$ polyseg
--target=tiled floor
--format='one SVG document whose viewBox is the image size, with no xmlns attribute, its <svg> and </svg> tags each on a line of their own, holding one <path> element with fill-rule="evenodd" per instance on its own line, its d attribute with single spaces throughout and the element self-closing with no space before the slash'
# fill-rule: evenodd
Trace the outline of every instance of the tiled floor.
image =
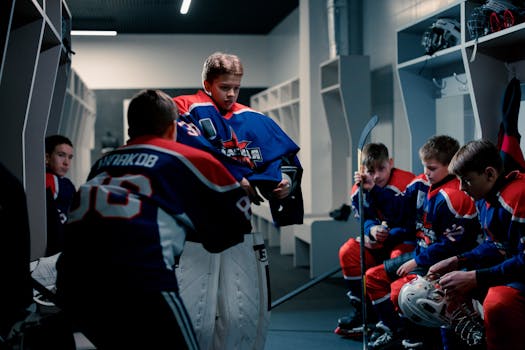
<svg viewBox="0 0 525 350">
<path fill-rule="evenodd" d="M 272 310 L 269 331 L 267 336 L 265 350 L 290 350 L 295 349 L 312 350 L 363 349 L 362 342 L 345 339 L 333 333 L 337 323 L 337 318 L 348 312 L 350 308 L 346 295 L 347 290 L 344 286 L 342 277 L 334 275 L 281 304 Z M 278 248 L 269 248 L 270 268 L 270 279 L 273 301 L 277 300 L 291 292 L 309 281 L 309 272 L 307 268 L 293 268 L 293 256 L 280 256 Z"/>
</svg>

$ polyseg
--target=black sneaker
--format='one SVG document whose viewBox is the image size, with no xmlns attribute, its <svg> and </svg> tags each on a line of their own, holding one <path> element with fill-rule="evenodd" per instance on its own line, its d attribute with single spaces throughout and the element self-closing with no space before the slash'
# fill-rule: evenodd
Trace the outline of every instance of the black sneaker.
<svg viewBox="0 0 525 350">
<path fill-rule="evenodd" d="M 368 349 L 373 350 L 382 350 L 398 348 L 401 346 L 401 342 L 400 333 L 391 331 L 388 327 L 381 322 L 379 322 L 376 326 L 374 331 L 370 337 L 368 344 Z"/>
<path fill-rule="evenodd" d="M 354 328 L 358 326 L 362 326 L 363 322 L 361 312 L 355 312 L 357 313 L 350 314 L 346 316 L 340 317 L 338 320 L 338 327 L 340 327 L 346 329 L 350 329 Z"/>
<path fill-rule="evenodd" d="M 338 319 L 338 325 L 334 332 L 340 335 L 350 337 L 357 337 L 362 336 L 363 330 L 362 309 L 362 305 L 360 299 L 352 295 L 350 291 L 346 294 L 350 300 L 351 307 L 353 309 L 351 313 Z"/>
</svg>

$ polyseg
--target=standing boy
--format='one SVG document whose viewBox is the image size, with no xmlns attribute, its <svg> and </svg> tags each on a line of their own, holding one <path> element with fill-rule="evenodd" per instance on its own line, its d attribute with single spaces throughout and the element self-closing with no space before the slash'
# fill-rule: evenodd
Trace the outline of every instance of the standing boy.
<svg viewBox="0 0 525 350">
<path fill-rule="evenodd" d="M 176 142 L 177 109 L 171 97 L 158 90 L 143 90 L 133 98 L 128 108 L 129 140 L 126 145 L 106 154 L 93 165 L 87 181 L 76 194 L 66 229 L 65 248 L 58 261 L 58 294 L 66 311 L 73 319 L 75 328 L 81 331 L 100 349 L 199 349 L 190 318 L 179 295 L 175 267 L 186 240 L 198 242 L 211 252 L 218 252 L 240 243 L 251 229 L 251 213 L 249 200 L 245 192 L 222 164 L 207 153 Z"/>
<path fill-rule="evenodd" d="M 430 273 L 446 274 L 440 278 L 439 283 L 446 292 L 447 299 L 454 300 L 470 298 L 475 295 L 482 295 L 485 331 L 488 350 L 525 349 L 522 332 L 525 319 L 525 175 L 516 171 L 505 174 L 498 148 L 488 140 L 476 140 L 468 143 L 459 150 L 449 165 L 450 172 L 458 176 L 461 183 L 461 189 L 467 192 L 476 202 L 484 238 L 482 243 L 470 251 L 459 254 L 439 262 L 429 269 Z"/>
<path fill-rule="evenodd" d="M 402 207 L 399 203 L 408 184 L 415 178 L 415 174 L 394 167 L 393 160 L 389 155 L 387 147 L 381 143 L 368 143 L 362 150 L 362 165 L 363 172 L 356 172 L 354 177 L 356 181 L 352 190 L 352 207 L 361 220 L 365 220 L 364 224 L 366 237 L 365 250 L 366 269 L 380 264 L 384 259 L 393 258 L 407 252 L 412 251 L 415 247 L 415 240 L 413 232 L 408 232 Z M 340 318 L 335 333 L 349 337 L 357 337 L 362 336 L 361 274 L 360 253 L 360 243 L 358 239 L 351 238 L 339 248 L 339 257 L 344 279 L 348 282 L 349 290 L 347 294 L 355 311 L 354 315 Z M 359 185 L 363 186 L 364 194 L 363 213 L 359 213 Z"/>
<path fill-rule="evenodd" d="M 204 63 L 202 77 L 204 90 L 193 95 L 179 96 L 175 98 L 180 113 L 178 141 L 207 151 L 220 159 L 246 190 L 252 202 L 258 206 L 263 200 L 258 191 L 268 200 L 274 223 L 278 226 L 301 224 L 303 219 L 303 204 L 300 184 L 302 171 L 297 155 L 299 148 L 272 119 L 237 102 L 242 78 L 244 73 L 242 63 L 236 55 L 217 52 L 209 56 Z M 242 244 L 219 254 L 209 254 L 198 246 L 189 243 L 182 257 L 177 272 L 181 286 L 181 294 L 192 317 L 202 349 L 263 349 L 269 321 L 268 263 L 264 243 L 259 234 L 254 234 Z M 218 236 L 222 234 L 222 230 L 217 230 Z"/>
<path fill-rule="evenodd" d="M 453 175 L 448 173 L 448 164 L 459 148 L 458 141 L 448 136 L 433 136 L 420 148 L 419 153 L 424 169 L 424 174 L 431 185 L 424 200 L 421 215 L 417 212 L 416 219 L 416 229 L 417 245 L 414 251 L 386 261 L 381 265 L 366 270 L 366 289 L 380 320 L 368 344 L 370 349 L 384 349 L 400 343 L 403 337 L 403 321 L 398 315 L 397 300 L 400 288 L 417 274 L 424 275 L 432 264 L 445 258 L 459 254 L 470 249 L 475 245 L 479 224 L 474 203 L 470 197 L 460 189 L 459 180 Z"/>
</svg>

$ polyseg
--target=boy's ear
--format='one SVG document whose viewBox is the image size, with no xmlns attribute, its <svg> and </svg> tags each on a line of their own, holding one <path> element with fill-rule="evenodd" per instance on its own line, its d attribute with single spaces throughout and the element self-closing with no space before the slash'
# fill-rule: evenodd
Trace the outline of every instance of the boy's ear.
<svg viewBox="0 0 525 350">
<path fill-rule="evenodd" d="M 204 80 L 203 82 L 203 86 L 205 93 L 211 96 L 211 90 L 210 83 L 208 81 Z"/>
<path fill-rule="evenodd" d="M 487 176 L 487 179 L 492 182 L 495 182 L 497 179 L 499 175 L 495 168 L 488 166 L 490 167 L 486 167 L 484 172 Z"/>
</svg>

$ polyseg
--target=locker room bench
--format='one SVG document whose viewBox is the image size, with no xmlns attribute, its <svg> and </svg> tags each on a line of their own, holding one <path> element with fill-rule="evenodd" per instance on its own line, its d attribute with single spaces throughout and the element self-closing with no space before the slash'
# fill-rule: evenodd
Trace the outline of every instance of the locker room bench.
<svg viewBox="0 0 525 350">
<path fill-rule="evenodd" d="M 310 270 L 310 277 L 314 278 L 322 274 L 335 268 L 339 263 L 338 252 L 341 245 L 350 237 L 355 237 L 359 235 L 360 226 L 358 221 L 351 216 L 347 222 L 337 221 L 328 216 L 317 216 L 315 217 L 305 217 L 303 225 L 294 225 L 294 266 L 309 266 Z"/>
</svg>

